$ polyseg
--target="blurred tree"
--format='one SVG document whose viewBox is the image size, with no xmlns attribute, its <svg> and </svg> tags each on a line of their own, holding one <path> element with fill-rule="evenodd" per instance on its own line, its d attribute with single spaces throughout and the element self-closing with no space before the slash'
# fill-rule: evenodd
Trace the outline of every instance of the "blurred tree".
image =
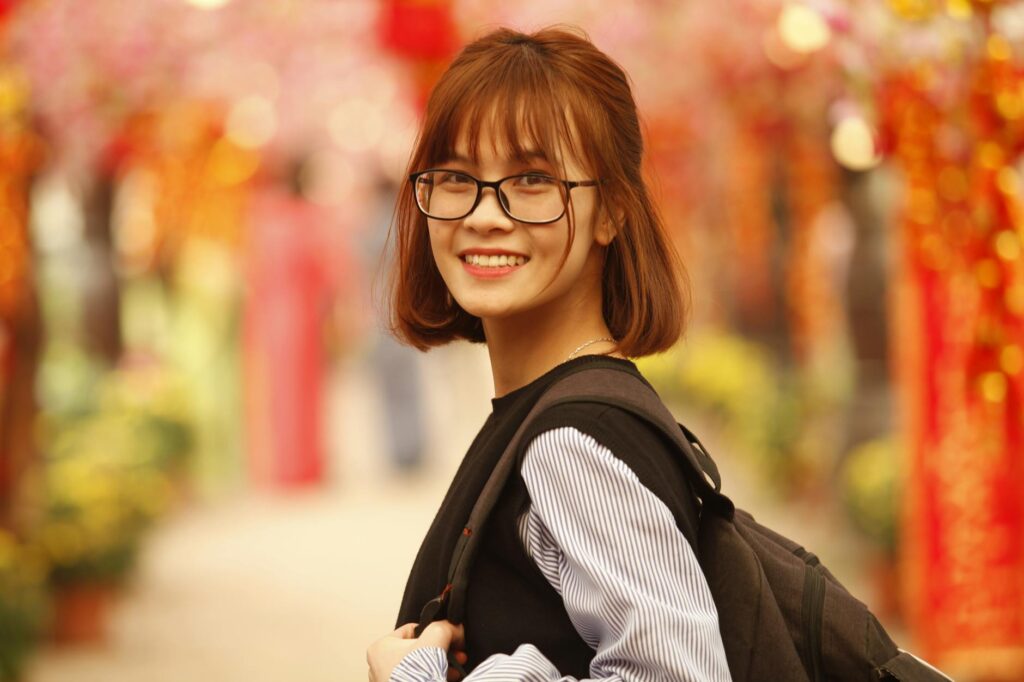
<svg viewBox="0 0 1024 682">
<path fill-rule="evenodd" d="M 29 92 L 26 82 L 15 69 L 0 61 L 0 527 L 17 525 L 16 512 L 20 480 L 31 464 L 34 452 L 33 429 L 36 407 L 34 386 L 42 344 L 42 327 L 32 265 L 32 250 L 28 228 L 29 198 L 33 179 L 45 161 L 44 143 L 29 118 Z"/>
</svg>

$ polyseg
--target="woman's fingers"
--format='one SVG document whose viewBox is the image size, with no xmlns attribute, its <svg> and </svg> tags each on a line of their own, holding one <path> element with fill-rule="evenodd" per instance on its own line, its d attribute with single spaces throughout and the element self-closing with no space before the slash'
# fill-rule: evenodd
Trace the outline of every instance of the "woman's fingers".
<svg viewBox="0 0 1024 682">
<path fill-rule="evenodd" d="M 465 649 L 465 633 L 463 624 L 455 625 L 453 624 L 449 623 L 454 629 L 453 635 L 451 643 L 451 647 L 460 650 Z M 465 656 L 465 653 L 460 651 L 461 655 Z M 464 661 L 460 661 L 460 663 L 464 663 Z"/>
<path fill-rule="evenodd" d="M 438 647 L 447 651 L 453 649 L 458 652 L 455 656 L 460 665 L 466 662 L 465 652 L 458 651 L 464 647 L 464 631 L 461 625 L 457 626 L 447 621 L 438 621 L 429 625 L 417 640 L 415 633 L 417 623 L 407 623 L 373 643 L 367 650 L 367 662 L 369 666 L 369 682 L 382 682 L 390 677 L 392 671 L 405 655 L 414 650 L 425 647 Z M 454 682 L 459 676 L 449 678 Z"/>
<path fill-rule="evenodd" d="M 447 678 L 448 682 L 458 682 L 462 676 L 460 672 L 455 667 L 449 667 L 447 674 Z M 468 660 L 468 656 L 465 651 L 457 650 L 453 656 L 455 660 L 460 666 L 464 666 Z M 453 639 L 453 648 L 455 645 Z"/>
<path fill-rule="evenodd" d="M 421 641 L 430 646 L 437 646 L 447 650 L 453 647 L 459 649 L 464 647 L 464 628 L 460 625 L 457 626 L 446 620 L 432 622 L 423 632 L 420 637 Z"/>
</svg>

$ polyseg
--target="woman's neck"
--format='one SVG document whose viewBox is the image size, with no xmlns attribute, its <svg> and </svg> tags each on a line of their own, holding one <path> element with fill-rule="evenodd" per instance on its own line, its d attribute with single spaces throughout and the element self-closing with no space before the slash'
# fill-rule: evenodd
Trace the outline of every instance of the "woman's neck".
<svg viewBox="0 0 1024 682">
<path fill-rule="evenodd" d="M 579 320 L 562 319 L 555 322 L 552 316 L 546 316 L 547 324 L 536 319 L 526 320 L 519 317 L 500 320 L 485 320 L 484 324 L 495 389 L 495 396 L 500 397 L 531 382 L 556 366 L 570 359 L 570 355 L 577 351 L 573 357 L 598 353 L 619 357 L 624 357 L 615 350 L 614 342 L 602 340 L 580 348 L 584 343 L 612 337 L 599 312 L 595 320 L 593 315 L 582 316 Z"/>
</svg>

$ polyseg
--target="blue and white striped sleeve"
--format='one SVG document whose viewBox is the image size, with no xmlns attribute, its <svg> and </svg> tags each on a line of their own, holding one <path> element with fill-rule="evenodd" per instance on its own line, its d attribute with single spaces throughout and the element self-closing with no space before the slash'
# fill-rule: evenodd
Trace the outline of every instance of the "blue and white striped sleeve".
<svg viewBox="0 0 1024 682">
<path fill-rule="evenodd" d="M 693 550 L 677 526 L 668 507 L 641 483 L 629 467 L 593 438 L 567 426 L 542 433 L 532 441 L 525 454 L 522 473 L 532 504 L 520 523 L 520 535 L 529 554 L 563 600 L 568 615 L 584 641 L 596 650 L 590 670 L 592 680 L 618 681 L 660 679 L 714 681 L 730 681 L 715 605 Z M 465 681 L 520 680 L 546 682 L 575 680 L 560 674 L 535 646 L 526 643 L 510 655 L 495 655 L 482 662 Z M 406 675 L 411 667 L 422 670 L 431 650 L 419 650 L 406 656 L 391 679 L 413 682 L 445 679 L 445 668 L 437 669 L 437 677 Z"/>
</svg>

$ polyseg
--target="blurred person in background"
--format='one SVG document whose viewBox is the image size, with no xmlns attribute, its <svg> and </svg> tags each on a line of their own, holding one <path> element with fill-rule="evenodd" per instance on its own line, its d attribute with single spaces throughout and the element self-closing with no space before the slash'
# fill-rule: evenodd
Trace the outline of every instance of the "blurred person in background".
<svg viewBox="0 0 1024 682">
<path fill-rule="evenodd" d="M 248 293 L 244 318 L 245 375 L 249 384 L 246 396 L 249 466 L 252 478 L 261 486 L 287 488 L 317 485 L 323 480 L 326 468 L 323 443 L 324 389 L 329 343 L 345 346 L 339 334 L 353 334 L 354 315 L 341 315 L 352 306 L 356 263 L 343 238 L 323 209 L 306 199 L 311 167 L 306 155 L 298 155 L 269 172 L 251 207 L 251 227 L 247 244 Z"/>
<path fill-rule="evenodd" d="M 423 464 L 426 437 L 424 421 L 423 387 L 416 355 L 411 349 L 401 344 L 389 333 L 374 333 L 368 355 L 369 364 L 379 384 L 384 404 L 388 407 L 382 413 L 390 470 L 398 474 L 407 474 L 417 472 Z M 383 249 L 386 259 L 389 246 L 386 242 L 387 228 L 392 219 L 398 185 L 382 173 L 378 178 L 376 201 L 377 229 L 369 229 L 366 247 L 374 254 L 380 254 Z"/>
</svg>

